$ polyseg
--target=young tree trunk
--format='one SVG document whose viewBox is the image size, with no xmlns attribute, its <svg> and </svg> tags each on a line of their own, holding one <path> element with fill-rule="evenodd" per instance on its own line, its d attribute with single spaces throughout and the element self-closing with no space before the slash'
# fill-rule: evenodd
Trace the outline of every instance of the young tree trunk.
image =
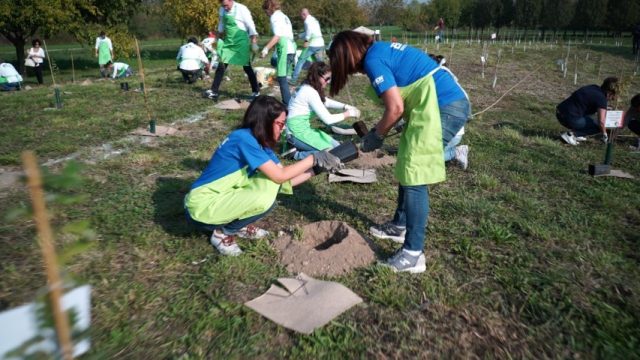
<svg viewBox="0 0 640 360">
<path fill-rule="evenodd" d="M 20 74 L 24 75 L 25 73 L 25 67 L 24 63 L 25 59 L 25 46 L 26 42 L 24 38 L 20 38 L 15 41 L 10 41 L 12 42 L 14 46 L 16 51 L 17 65 L 17 69 Z"/>
</svg>

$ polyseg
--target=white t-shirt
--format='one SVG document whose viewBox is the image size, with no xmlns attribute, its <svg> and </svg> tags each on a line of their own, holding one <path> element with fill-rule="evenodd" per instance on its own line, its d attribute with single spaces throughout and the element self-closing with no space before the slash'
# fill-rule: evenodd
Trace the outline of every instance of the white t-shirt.
<svg viewBox="0 0 640 360">
<path fill-rule="evenodd" d="M 28 57 L 32 59 L 36 64 L 40 64 L 43 63 L 43 59 L 45 58 L 45 54 L 44 50 L 40 47 L 37 51 L 35 48 L 30 48 L 28 53 Z"/>
<path fill-rule="evenodd" d="M 207 51 L 212 52 L 214 51 L 213 46 L 215 43 L 217 39 L 213 37 L 208 37 L 203 40 L 202 41 L 202 45 Z"/>
<path fill-rule="evenodd" d="M 209 61 L 205 54 L 203 49 L 199 46 L 195 44 L 191 43 L 187 43 L 181 47 L 176 58 L 176 59 L 180 61 L 179 68 L 185 70 L 197 70 L 201 68 L 203 63 L 208 65 Z"/>
<path fill-rule="evenodd" d="M 16 70 L 11 63 L 3 63 L 1 64 L 0 65 L 0 77 L 2 77 L 6 78 L 8 84 L 9 83 L 13 83 L 22 82 L 23 80 L 19 73 Z"/>
<path fill-rule="evenodd" d="M 325 45 L 321 30 L 320 25 L 316 18 L 310 15 L 308 15 L 304 22 L 304 32 L 299 37 L 306 41 L 309 41 L 309 46 L 314 47 L 324 47 Z"/>
<path fill-rule="evenodd" d="M 292 98 L 290 99 L 288 107 L 288 118 L 304 115 L 308 115 L 313 111 L 324 124 L 331 125 L 344 120 L 344 112 L 345 104 L 325 97 L 325 102 L 323 103 L 319 93 L 311 86 L 307 84 L 303 84 Z M 327 109 L 329 108 L 342 110 L 342 112 L 337 114 L 331 114 Z"/>
<path fill-rule="evenodd" d="M 111 40 L 107 37 L 105 36 L 104 40 L 100 37 L 98 37 L 96 38 L 95 47 L 96 50 L 99 49 L 99 46 L 101 42 L 106 42 L 108 45 L 109 50 L 113 51 L 113 48 Z"/>
<path fill-rule="evenodd" d="M 125 63 L 120 62 L 117 62 L 113 63 L 113 69 L 112 78 L 114 78 L 114 79 L 122 72 L 126 71 L 129 67 L 129 65 Z"/>
<path fill-rule="evenodd" d="M 249 34 L 249 36 L 258 35 L 255 26 L 254 22 L 249 9 L 245 5 L 238 3 L 234 1 L 230 13 L 234 16 L 236 23 L 237 27 Z M 219 17 L 218 32 L 224 32 L 224 16 L 228 12 L 222 7 L 220 7 L 219 13 Z"/>
<path fill-rule="evenodd" d="M 273 35 L 286 38 L 289 40 L 289 44 L 287 54 L 295 54 L 295 46 L 292 27 L 291 23 L 288 17 L 280 10 L 276 10 L 270 17 L 271 28 L 273 33 Z"/>
</svg>

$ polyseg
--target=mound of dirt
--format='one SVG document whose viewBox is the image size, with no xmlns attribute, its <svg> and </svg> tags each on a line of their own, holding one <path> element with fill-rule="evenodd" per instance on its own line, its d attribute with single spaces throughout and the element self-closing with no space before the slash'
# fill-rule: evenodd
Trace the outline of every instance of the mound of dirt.
<svg viewBox="0 0 640 360">
<path fill-rule="evenodd" d="M 396 163 L 396 158 L 385 153 L 385 152 L 378 150 L 366 153 L 360 152 L 358 158 L 348 163 L 347 165 L 349 168 L 366 169 L 370 169 L 393 165 Z"/>
<path fill-rule="evenodd" d="M 333 276 L 344 274 L 355 268 L 368 265 L 375 260 L 375 254 L 368 242 L 359 233 L 344 222 L 336 221 L 323 221 L 309 224 L 302 228 L 302 234 L 297 234 L 294 239 L 294 234 L 286 234 L 275 239 L 273 244 L 280 254 L 280 259 L 290 273 L 295 273 L 303 272 L 312 276 L 326 275 Z"/>
</svg>

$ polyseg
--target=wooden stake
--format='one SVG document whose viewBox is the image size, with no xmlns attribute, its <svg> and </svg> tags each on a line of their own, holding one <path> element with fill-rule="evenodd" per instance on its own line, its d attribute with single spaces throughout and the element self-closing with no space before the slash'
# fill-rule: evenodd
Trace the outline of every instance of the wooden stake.
<svg viewBox="0 0 640 360">
<path fill-rule="evenodd" d="M 46 41 L 43 38 L 43 43 L 45 50 L 46 56 L 48 59 L 48 63 L 49 65 L 52 78 L 52 83 L 53 81 L 54 86 L 56 86 L 56 84 L 54 75 L 52 67 L 52 59 L 47 49 Z"/>
<path fill-rule="evenodd" d="M 136 47 L 136 51 L 138 60 L 139 72 L 141 80 L 141 82 L 143 86 L 143 93 L 145 108 L 147 115 L 147 119 L 150 123 L 152 119 L 151 114 L 148 103 L 147 94 L 147 87 L 145 83 L 145 78 L 143 65 L 142 61 L 138 42 L 137 38 L 134 38 Z"/>
<path fill-rule="evenodd" d="M 577 85 L 578 69 L 577 53 L 575 54 L 574 55 L 574 60 L 575 64 L 574 69 L 574 85 Z"/>
<path fill-rule="evenodd" d="M 22 153 L 22 158 L 28 182 L 28 186 L 33 205 L 34 217 L 38 233 L 38 239 L 44 260 L 50 294 L 51 307 L 53 312 L 56 331 L 59 343 L 64 359 L 68 360 L 72 358 L 72 347 L 68 319 L 65 312 L 63 312 L 61 301 L 62 293 L 62 284 L 59 273 L 57 260 L 53 243 L 53 237 L 45 204 L 44 195 L 42 187 L 42 180 L 35 155 L 30 151 L 26 151 Z"/>
<path fill-rule="evenodd" d="M 72 71 L 72 83 L 75 83 L 75 72 L 74 59 L 72 54 L 70 54 L 71 59 Z"/>
</svg>

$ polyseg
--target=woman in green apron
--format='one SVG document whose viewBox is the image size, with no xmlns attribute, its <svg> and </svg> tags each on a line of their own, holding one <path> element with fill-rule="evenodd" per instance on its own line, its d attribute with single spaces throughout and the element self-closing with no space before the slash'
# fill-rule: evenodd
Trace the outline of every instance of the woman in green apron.
<svg viewBox="0 0 640 360">
<path fill-rule="evenodd" d="M 444 181 L 446 176 L 445 171 L 443 149 L 464 125 L 469 117 L 470 107 L 466 94 L 449 72 L 440 68 L 439 64 L 421 51 L 400 43 L 374 42 L 370 36 L 351 31 L 344 31 L 335 36 L 329 51 L 332 74 L 331 95 L 336 95 L 345 85 L 349 76 L 355 73 L 366 73 L 377 96 L 383 101 L 385 110 L 382 118 L 363 139 L 361 150 L 367 152 L 381 147 L 384 137 L 401 117 L 406 121 L 399 145 L 395 174 L 400 184 L 397 206 L 393 220 L 370 228 L 371 235 L 380 238 L 389 239 L 403 244 L 402 248 L 384 263 L 395 271 L 418 273 L 426 271 L 424 251 L 425 234 L 429 210 L 429 200 L 428 185 Z"/>
<path fill-rule="evenodd" d="M 268 232 L 251 224 L 263 217 L 274 207 L 277 192 L 292 194 L 291 187 L 304 182 L 314 175 L 312 167 L 317 166 L 320 171 L 330 171 L 341 166 L 340 160 L 327 151 L 319 152 L 287 167 L 281 165 L 273 150 L 277 143 L 286 121 L 286 107 L 271 96 L 259 96 L 251 104 L 246 112 L 241 126 L 229 134 L 221 143 L 214 153 L 208 165 L 192 186 L 184 201 L 187 218 L 199 227 L 212 232 L 210 242 L 221 254 L 236 256 L 242 252 L 235 242 L 235 236 L 254 239 L 266 236 Z"/>
<path fill-rule="evenodd" d="M 216 70 L 211 88 L 202 93 L 204 97 L 217 101 L 219 97 L 218 91 L 223 79 L 227 67 L 229 64 L 242 66 L 249 80 L 252 91 L 252 99 L 259 95 L 259 88 L 255 73 L 250 62 L 250 51 L 258 53 L 257 37 L 257 33 L 253 19 L 249 10 L 245 5 L 229 0 L 222 0 L 220 11 L 218 29 L 219 34 L 217 44 L 217 51 L 220 59 L 219 64 Z"/>
<path fill-rule="evenodd" d="M 292 157 L 296 160 L 302 159 L 308 155 L 320 150 L 330 149 L 339 145 L 339 142 L 330 135 L 320 129 L 311 127 L 311 119 L 317 116 L 323 123 L 330 126 L 351 117 L 356 118 L 360 116 L 360 111 L 354 107 L 325 97 L 324 90 L 331 81 L 331 73 L 329 65 L 322 62 L 315 62 L 309 68 L 306 79 L 291 99 L 288 107 L 287 126 L 287 140 L 297 150 Z M 340 109 L 340 113 L 333 114 L 327 109 Z"/>
<path fill-rule="evenodd" d="M 293 36 L 293 32 L 290 20 L 280 9 L 280 3 L 276 0 L 264 0 L 262 8 L 269 17 L 273 36 L 263 49 L 261 53 L 262 58 L 266 57 L 270 49 L 275 47 L 276 71 L 276 78 L 280 88 L 282 99 L 285 105 L 288 105 L 290 98 L 290 92 L 287 77 L 292 69 L 292 65 L 295 57 L 296 47 Z"/>
<path fill-rule="evenodd" d="M 102 31 L 99 37 L 96 38 L 95 49 L 95 55 L 98 59 L 99 65 L 100 67 L 101 77 L 108 77 L 108 73 L 105 69 L 107 63 L 111 62 L 113 59 L 113 48 L 111 40 L 107 37 L 104 31 Z"/>
</svg>

